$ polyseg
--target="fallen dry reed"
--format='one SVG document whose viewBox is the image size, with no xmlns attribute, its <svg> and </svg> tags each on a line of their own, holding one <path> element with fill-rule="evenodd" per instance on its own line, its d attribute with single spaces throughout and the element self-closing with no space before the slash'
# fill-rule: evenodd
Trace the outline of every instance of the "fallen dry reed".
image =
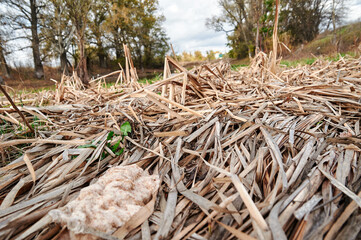
<svg viewBox="0 0 361 240">
<path fill-rule="evenodd" d="M 17 111 L 2 98 L 0 113 L 3 133 L 0 138 L 0 146 L 3 165 L 0 169 L 0 239 L 60 239 L 67 235 L 67 228 L 53 222 L 47 213 L 62 206 L 78 196 L 80 190 L 96 180 L 111 166 L 123 166 L 135 164 L 153 175 L 160 175 L 161 186 L 155 198 L 123 226 L 110 235 L 94 230 L 90 233 L 97 237 L 108 239 L 302 239 L 356 239 L 360 230 L 361 184 L 360 137 L 361 97 L 361 59 L 343 58 L 336 62 L 328 62 L 320 59 L 311 65 L 288 69 L 279 69 L 276 74 L 269 71 L 269 58 L 261 52 L 253 60 L 251 66 L 236 72 L 230 70 L 230 64 L 225 62 L 199 66 L 189 72 L 169 57 L 165 58 L 164 79 L 149 85 L 141 86 L 137 81 L 136 71 L 127 52 L 127 67 L 115 73 L 119 76 L 116 84 L 109 88 L 103 87 L 104 79 L 95 79 L 86 90 L 76 75 L 71 77 L 63 76 L 55 91 L 46 91 L 22 97 L 20 110 L 35 129 L 35 135 L 26 129 Z M 129 121 L 132 131 L 126 137 L 123 133 L 122 125 Z M 123 149 L 121 154 L 115 149 Z M 19 106 L 19 99 L 14 99 Z M 112 149 L 119 142 L 118 148 Z"/>
</svg>

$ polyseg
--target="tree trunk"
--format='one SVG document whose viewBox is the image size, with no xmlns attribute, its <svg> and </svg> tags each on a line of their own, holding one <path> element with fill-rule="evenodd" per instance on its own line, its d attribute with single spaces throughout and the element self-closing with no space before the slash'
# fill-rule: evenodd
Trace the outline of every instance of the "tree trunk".
<svg viewBox="0 0 361 240">
<path fill-rule="evenodd" d="M 10 70 L 7 64 L 4 54 L 2 46 L 0 46 L 0 61 L 1 71 L 6 78 L 10 78 Z"/>
<path fill-rule="evenodd" d="M 257 26 L 256 31 L 255 49 L 255 55 L 257 55 L 259 53 L 260 49 L 260 19 L 262 15 L 263 9 L 263 1 L 257 0 L 256 2 L 255 13 L 255 17 Z"/>
<path fill-rule="evenodd" d="M 270 65 L 270 71 L 275 74 L 277 70 L 277 55 L 278 37 L 278 25 L 279 7 L 279 0 L 276 0 L 275 5 L 276 5 L 275 20 L 274 26 L 272 39 L 273 43 L 273 48 Z"/>
<path fill-rule="evenodd" d="M 101 68 L 106 68 L 106 56 L 105 49 L 103 47 L 102 42 L 100 38 L 98 38 L 97 41 L 97 54 L 99 62 L 99 65 L 97 65 Z"/>
<path fill-rule="evenodd" d="M 117 49 L 116 50 L 116 59 L 119 60 L 121 58 L 122 54 L 121 50 Z"/>
<path fill-rule="evenodd" d="M 152 54 L 151 47 L 151 46 L 147 44 L 147 45 L 144 46 L 144 66 L 147 67 L 151 67 Z"/>
<path fill-rule="evenodd" d="M 106 61 L 106 56 L 103 52 L 99 52 L 98 55 L 99 63 L 99 67 L 104 68 L 108 67 L 107 66 Z"/>
<path fill-rule="evenodd" d="M 122 58 L 123 54 L 122 46 L 121 42 L 115 35 L 114 33 L 114 35 L 113 46 L 115 50 L 116 55 L 116 59 L 119 60 Z"/>
<path fill-rule="evenodd" d="M 97 50 L 98 61 L 98 66 L 101 68 L 106 68 L 106 52 L 103 46 L 103 42 L 102 41 L 100 33 L 99 35 L 95 36 L 96 40 Z"/>
<path fill-rule="evenodd" d="M 85 85 L 89 85 L 89 80 L 87 67 L 87 63 L 85 53 L 85 41 L 84 36 L 78 36 L 79 38 L 79 42 L 78 40 L 79 46 L 79 56 L 78 71 L 78 75 L 81 80 Z"/>
<path fill-rule="evenodd" d="M 335 0 L 333 0 L 332 3 L 332 17 L 333 33 L 333 40 L 332 40 L 334 45 L 337 45 L 337 41 L 336 28 L 336 12 L 335 14 L 336 9 L 334 8 L 336 8 L 336 4 Z"/>
<path fill-rule="evenodd" d="M 116 26 L 117 27 L 113 27 L 112 32 L 112 47 L 114 48 L 116 56 L 116 60 L 120 61 L 119 60 L 121 59 L 123 51 L 122 48 L 121 40 L 119 36 L 118 35 L 118 27 Z"/>
<path fill-rule="evenodd" d="M 138 67 L 139 69 L 143 69 L 144 68 L 143 63 L 143 56 L 141 50 L 142 49 L 139 49 L 136 51 L 138 56 L 137 55 L 138 59 Z"/>
<path fill-rule="evenodd" d="M 257 55 L 259 51 L 260 48 L 258 47 L 260 46 L 259 43 L 259 20 L 257 20 L 257 27 L 256 32 L 255 47 L 255 55 Z"/>
<path fill-rule="evenodd" d="M 30 0 L 31 18 L 31 26 L 32 40 L 33 60 L 34 60 L 35 76 L 36 78 L 40 79 L 44 77 L 44 72 L 43 67 L 40 56 L 40 50 L 39 46 L 40 44 L 38 33 L 38 24 L 37 11 L 36 0 Z"/>
<path fill-rule="evenodd" d="M 69 73 L 67 66 L 68 61 L 67 58 L 67 52 L 65 51 L 63 51 L 60 56 L 61 69 L 62 73 L 67 74 Z"/>
</svg>

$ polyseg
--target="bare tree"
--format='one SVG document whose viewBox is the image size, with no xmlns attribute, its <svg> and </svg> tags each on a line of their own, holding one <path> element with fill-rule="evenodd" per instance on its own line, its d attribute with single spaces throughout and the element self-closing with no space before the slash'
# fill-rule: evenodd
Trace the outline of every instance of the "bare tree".
<svg viewBox="0 0 361 240">
<path fill-rule="evenodd" d="M 232 49 L 230 55 L 237 58 L 244 57 L 262 47 L 262 43 L 261 38 L 270 40 L 273 32 L 273 25 L 275 18 L 275 1 L 251 0 L 218 0 L 222 13 L 207 19 L 206 25 L 216 31 L 223 31 L 227 34 L 228 44 Z M 313 40 L 319 32 L 320 23 L 325 19 L 325 6 L 327 2 L 331 0 L 281 0 L 279 8 L 279 32 L 291 35 L 291 40 L 293 44 L 297 44 Z M 266 50 L 267 44 L 265 40 L 263 46 Z M 338 2 L 343 0 L 332 0 Z"/>
<path fill-rule="evenodd" d="M 91 34 L 91 40 L 90 42 L 96 45 L 96 52 L 98 59 L 99 63 L 99 67 L 106 68 L 107 64 L 106 63 L 107 54 L 105 44 L 104 45 L 106 32 L 105 29 L 105 24 L 111 5 L 110 1 L 106 0 L 97 0 L 91 10 L 90 15 L 91 20 L 89 23 L 89 27 Z"/>
<path fill-rule="evenodd" d="M 42 34 L 41 34 L 44 39 L 44 51 L 52 53 L 52 56 L 60 59 L 61 69 L 62 72 L 69 73 L 68 70 L 69 61 L 67 56 L 69 48 L 75 33 L 75 29 L 66 13 L 67 9 L 64 0 L 49 0 L 49 3 L 44 9 L 43 17 L 41 22 L 42 28 Z"/>
<path fill-rule="evenodd" d="M 206 26 L 217 31 L 223 31 L 227 33 L 229 44 L 233 49 L 233 56 L 238 58 L 245 57 L 250 54 L 254 39 L 257 39 L 253 31 L 252 32 L 254 26 L 257 21 L 256 17 L 254 15 L 254 10 L 253 8 L 255 4 L 251 1 L 239 0 L 219 0 L 218 3 L 222 10 L 222 14 L 217 16 L 213 16 L 206 21 Z"/>
<path fill-rule="evenodd" d="M 38 0 L 3 0 L 2 2 L 7 11 L 6 10 L 7 15 L 6 16 L 8 23 L 12 25 L 14 32 L 22 32 L 21 36 L 15 35 L 13 39 L 26 39 L 30 40 L 33 56 L 34 67 L 35 71 L 34 74 L 36 78 L 40 79 L 44 77 L 44 73 L 43 66 L 41 59 L 40 46 L 40 42 L 38 30 L 39 26 L 39 16 L 40 10 L 42 6 Z"/>
<path fill-rule="evenodd" d="M 7 64 L 5 56 L 6 52 L 5 46 L 6 44 L 5 36 L 3 35 L 6 35 L 6 31 L 5 31 L 4 27 L 6 23 L 4 21 L 3 23 L 4 16 L 2 15 L 0 15 L 0 23 L 2 27 L 0 30 L 0 68 L 2 73 L 6 78 L 10 78 L 10 70 Z"/>
<path fill-rule="evenodd" d="M 5 51 L 3 47 L 3 43 L 0 35 L 0 63 L 1 71 L 4 75 L 6 78 L 10 78 L 10 70 L 7 64 L 5 57 L 5 53 L 4 53 Z"/>
<path fill-rule="evenodd" d="M 337 25 L 339 25 L 341 23 L 345 16 L 345 10 L 346 12 L 345 4 L 345 0 L 330 0 L 328 9 L 327 13 L 328 16 L 328 20 L 329 24 L 331 22 L 332 24 L 333 38 L 332 40 L 333 44 L 337 45 L 337 32 L 336 34 Z"/>
<path fill-rule="evenodd" d="M 30 13 L 31 33 L 31 37 L 33 56 L 35 72 L 35 76 L 39 79 L 43 78 L 44 77 L 44 73 L 43 66 L 41 61 L 40 48 L 40 42 L 38 32 L 38 18 L 39 8 L 36 0 L 30 0 Z"/>
<path fill-rule="evenodd" d="M 261 46 L 260 45 L 260 27 L 261 29 L 260 19 L 263 13 L 263 8 L 264 8 L 262 0 L 254 0 L 256 1 L 251 1 L 251 7 L 253 14 L 252 13 L 253 18 L 253 22 L 256 24 L 256 28 L 255 47 L 255 53 L 257 54 L 259 51 Z"/>
<path fill-rule="evenodd" d="M 86 55 L 85 51 L 86 35 L 86 30 L 88 22 L 88 14 L 91 9 L 93 1 L 89 0 L 65 0 L 65 4 L 67 9 L 67 13 L 75 28 L 75 33 L 77 40 L 77 45 L 79 53 L 79 59 L 77 69 L 78 75 L 84 84 L 87 85 L 89 84 L 89 80 L 87 68 Z"/>
</svg>

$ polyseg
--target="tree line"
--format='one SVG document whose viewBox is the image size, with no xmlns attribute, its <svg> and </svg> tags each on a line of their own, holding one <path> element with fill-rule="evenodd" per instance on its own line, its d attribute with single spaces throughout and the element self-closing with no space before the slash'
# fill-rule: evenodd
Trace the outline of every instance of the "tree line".
<svg viewBox="0 0 361 240">
<path fill-rule="evenodd" d="M 34 68 L 34 76 L 40 79 L 44 77 L 44 62 L 49 61 L 54 58 L 60 60 L 61 70 L 67 72 L 73 67 L 69 59 L 72 58 L 78 74 L 84 83 L 89 82 L 88 69 L 90 64 L 95 64 L 104 68 L 108 65 L 123 62 L 123 44 L 129 44 L 134 60 L 138 67 L 156 67 L 161 65 L 165 54 L 169 49 L 167 36 L 161 25 L 165 17 L 159 13 L 158 0 L 32 0 L 0 0 L 0 57 L 1 69 L 5 76 L 9 78 L 10 72 L 6 60 L 6 55 L 15 49 L 11 46 L 14 41 L 21 41 L 30 43 L 29 45 L 15 50 L 21 50 L 27 47 L 31 48 Z"/>
<path fill-rule="evenodd" d="M 241 58 L 253 54 L 259 50 L 262 50 L 267 52 L 271 49 L 274 19 L 275 17 L 275 0 L 219 0 L 218 3 L 222 11 L 220 15 L 213 16 L 207 19 L 206 26 L 217 31 L 224 31 L 227 35 L 228 45 L 231 49 L 230 56 L 236 58 Z M 278 29 L 280 41 L 290 45 L 295 45 L 311 41 L 318 35 L 321 29 L 327 29 L 332 28 L 335 37 L 336 25 L 341 22 L 345 12 L 344 0 L 280 0 L 279 19 Z"/>
</svg>

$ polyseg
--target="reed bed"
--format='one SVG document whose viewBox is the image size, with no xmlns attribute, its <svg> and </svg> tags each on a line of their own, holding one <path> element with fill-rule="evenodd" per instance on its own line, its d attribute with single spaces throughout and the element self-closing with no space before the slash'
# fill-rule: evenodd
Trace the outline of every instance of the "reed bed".
<svg viewBox="0 0 361 240">
<path fill-rule="evenodd" d="M 45 91 L 13 99 L 35 132 L 30 131 L 17 111 L 2 96 L 0 112 L 1 131 L 0 144 L 1 157 L 0 180 L 0 239 L 70 239 L 67 227 L 53 221 L 48 212 L 54 209 L 60 209 L 78 196 L 81 189 L 93 183 L 111 167 L 137 165 L 151 175 L 159 175 L 160 188 L 143 208 L 126 223 L 111 234 L 92 229 L 88 234 L 100 239 L 338 239 L 356 239 L 361 229 L 361 163 L 360 159 L 361 143 L 360 127 L 361 107 L 361 59 L 343 58 L 336 62 L 318 60 L 311 65 L 279 70 L 275 73 L 268 71 L 270 63 L 268 56 L 261 52 L 252 61 L 250 66 L 233 72 L 228 62 L 203 65 L 188 71 L 170 57 L 166 58 L 163 79 L 150 85 L 140 85 L 129 54 L 125 68 L 114 73 L 119 76 L 116 85 L 104 88 L 104 78 L 94 79 L 89 87 L 84 87 L 76 75 L 63 77 L 54 91 Z"/>
</svg>

